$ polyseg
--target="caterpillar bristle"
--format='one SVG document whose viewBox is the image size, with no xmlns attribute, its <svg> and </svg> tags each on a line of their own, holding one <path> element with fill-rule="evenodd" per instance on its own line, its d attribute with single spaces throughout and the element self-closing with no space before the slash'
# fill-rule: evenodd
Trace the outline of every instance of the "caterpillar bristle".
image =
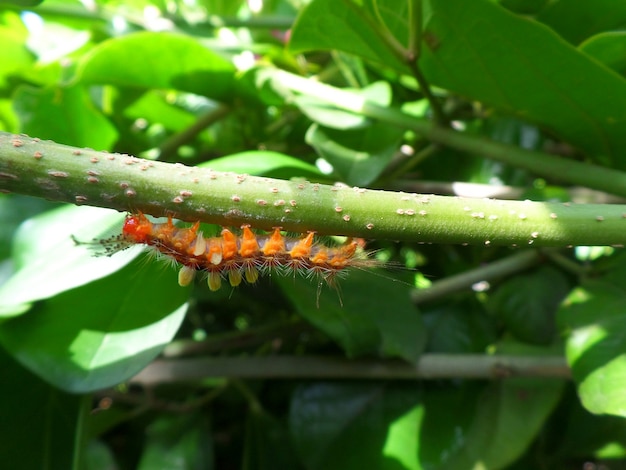
<svg viewBox="0 0 626 470">
<path fill-rule="evenodd" d="M 109 256 L 134 244 L 143 244 L 152 248 L 154 253 L 169 260 L 173 265 L 181 265 L 178 275 L 178 282 L 182 287 L 191 284 L 198 272 L 206 274 L 208 287 L 212 291 L 220 290 L 223 280 L 233 287 L 237 287 L 244 281 L 249 284 L 254 284 L 260 276 L 274 272 L 281 275 L 301 275 L 308 279 L 318 279 L 332 288 L 337 289 L 337 280 L 345 275 L 349 267 L 369 267 L 378 263 L 362 251 L 365 243 L 362 239 L 349 238 L 343 244 L 332 247 L 316 241 L 314 232 L 309 232 L 303 237 L 289 237 L 281 233 L 280 227 L 276 227 L 268 235 L 255 234 L 248 225 L 242 225 L 240 236 L 225 227 L 217 237 L 204 237 L 197 222 L 191 227 L 181 228 L 174 225 L 171 216 L 166 223 L 154 223 L 141 213 L 134 213 L 127 216 L 121 235 L 94 242 L 104 248 L 105 254 Z"/>
<path fill-rule="evenodd" d="M 128 240 L 122 235 L 116 235 L 103 239 L 94 239 L 90 241 L 84 241 L 78 240 L 74 235 L 70 235 L 72 240 L 77 246 L 86 246 L 93 251 L 94 256 L 110 256 L 127 249 L 131 247 L 134 243 Z"/>
</svg>

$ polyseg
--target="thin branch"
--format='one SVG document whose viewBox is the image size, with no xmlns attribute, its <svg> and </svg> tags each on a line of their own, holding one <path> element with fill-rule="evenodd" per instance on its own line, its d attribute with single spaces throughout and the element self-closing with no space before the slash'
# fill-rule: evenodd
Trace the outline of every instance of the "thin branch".
<svg viewBox="0 0 626 470">
<path fill-rule="evenodd" d="M 355 13 L 360 15 L 362 19 L 368 23 L 378 35 L 382 42 L 386 44 L 389 50 L 399 59 L 403 62 L 406 62 L 407 58 L 407 50 L 390 31 L 385 22 L 378 8 L 378 4 L 376 1 L 372 2 L 377 21 L 374 21 L 365 11 L 362 7 L 358 7 L 355 3 L 348 0 L 347 3 L 352 8 Z"/>
<path fill-rule="evenodd" d="M 591 265 L 587 265 L 581 264 L 565 256 L 557 251 L 549 250 L 544 250 L 543 252 L 550 261 L 564 270 L 580 278 L 587 276 L 591 273 L 593 269 Z"/>
<path fill-rule="evenodd" d="M 174 135 L 160 145 L 158 159 L 166 161 L 182 146 L 190 142 L 201 132 L 223 118 L 228 115 L 231 110 L 231 108 L 223 104 L 201 116 L 190 126 L 181 132 Z"/>
<path fill-rule="evenodd" d="M 420 90 L 428 101 L 435 117 L 435 121 L 438 125 L 448 127 L 449 121 L 444 112 L 439 101 L 432 92 L 429 84 L 419 67 L 416 59 L 408 62 L 408 64 L 413 74 L 419 85 Z"/>
<path fill-rule="evenodd" d="M 457 275 L 450 276 L 435 282 L 428 288 L 419 290 L 414 290 L 411 295 L 413 303 L 419 304 L 448 297 L 452 294 L 470 289 L 475 284 L 482 281 L 492 282 L 513 275 L 539 263 L 542 257 L 541 252 L 534 250 L 528 250 L 498 260 L 481 267 L 470 270 Z"/>
<path fill-rule="evenodd" d="M 228 384 L 225 382 L 218 386 L 209 390 L 201 396 L 189 399 L 183 402 L 176 402 L 172 400 L 159 399 L 154 397 L 150 388 L 146 388 L 143 393 L 131 392 L 123 393 L 113 389 L 104 390 L 96 392 L 95 396 L 101 400 L 107 402 L 107 408 L 97 408 L 92 410 L 92 414 L 108 409 L 115 403 L 136 406 L 135 410 L 127 415 L 127 421 L 137 416 L 150 410 L 156 410 L 177 413 L 189 413 L 197 410 L 218 397 L 226 388 Z"/>
<path fill-rule="evenodd" d="M 167 345 L 162 354 L 165 358 L 183 357 L 195 355 L 208 354 L 255 347 L 272 340 L 279 338 L 283 341 L 288 338 L 296 338 L 305 333 L 309 333 L 315 331 L 311 325 L 301 320 L 296 320 L 279 324 L 271 324 L 243 331 L 230 332 L 220 335 L 213 335 L 208 339 L 204 341 L 182 340 L 175 341 Z"/>
<path fill-rule="evenodd" d="M 261 403 L 257 398 L 248 385 L 237 377 L 231 377 L 231 383 L 239 392 L 244 398 L 247 402 L 252 412 L 259 413 L 263 411 L 263 407 Z"/>
<path fill-rule="evenodd" d="M 368 15 L 362 14 L 361 16 L 370 23 L 371 27 L 378 33 L 380 39 L 397 58 L 407 65 L 412 74 L 418 83 L 420 90 L 424 95 L 431 107 L 436 121 L 438 125 L 445 126 L 448 124 L 448 120 L 439 101 L 432 92 L 429 84 L 419 68 L 418 63 L 419 58 L 421 38 L 421 3 L 417 0 L 408 0 L 408 17 L 409 43 L 408 48 L 402 45 L 389 29 L 378 9 L 378 2 L 372 2 L 378 23 L 373 22 Z M 353 11 L 358 9 L 352 2 L 348 2 L 353 7 Z"/>
<path fill-rule="evenodd" d="M 428 354 L 422 356 L 417 365 L 391 360 L 352 360 L 343 358 L 286 356 L 239 358 L 192 358 L 172 360 L 157 360 L 149 365 L 131 380 L 132 383 L 148 386 L 217 377 L 247 379 L 325 379 L 348 380 L 359 379 L 386 380 L 444 379 L 449 378 L 486 379 L 516 377 L 537 377 L 570 379 L 570 371 L 563 357 L 490 356 L 475 354 L 460 355 L 450 354 Z"/>
<path fill-rule="evenodd" d="M 423 6 L 421 0 L 407 0 L 409 32 L 408 43 L 408 51 L 409 57 L 413 57 L 414 60 L 418 60 L 421 54 L 422 28 L 422 22 Z"/>
<path fill-rule="evenodd" d="M 424 95 L 430 105 L 434 115 L 435 121 L 438 125 L 448 127 L 449 121 L 437 97 L 433 94 L 429 83 L 419 67 L 419 61 L 421 53 L 422 29 L 422 4 L 421 0 L 408 0 L 408 22 L 409 30 L 408 47 L 406 55 L 406 61 L 414 77 L 418 83 L 420 90 Z"/>
<path fill-rule="evenodd" d="M 440 146 L 433 144 L 429 144 L 412 155 L 411 157 L 404 160 L 388 174 L 383 175 L 382 180 L 391 182 L 395 182 L 400 177 L 405 175 L 415 167 L 425 160 L 429 158 L 439 150 Z"/>
</svg>

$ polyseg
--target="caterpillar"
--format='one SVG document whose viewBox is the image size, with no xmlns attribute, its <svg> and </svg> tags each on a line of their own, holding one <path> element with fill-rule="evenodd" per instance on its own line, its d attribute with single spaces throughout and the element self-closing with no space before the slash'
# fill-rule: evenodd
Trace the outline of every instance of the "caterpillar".
<svg viewBox="0 0 626 470">
<path fill-rule="evenodd" d="M 182 287 L 191 284 L 198 272 L 206 273 L 208 286 L 211 291 L 218 291 L 226 280 L 232 288 L 238 286 L 244 281 L 253 285 L 263 273 L 275 272 L 285 275 L 297 273 L 322 279 L 331 287 L 335 286 L 336 279 L 346 273 L 346 268 L 371 266 L 372 262 L 363 252 L 365 241 L 359 238 L 350 238 L 343 244 L 331 248 L 315 241 L 315 232 L 311 231 L 301 238 L 286 237 L 278 226 L 271 233 L 264 235 L 255 234 L 248 225 L 243 225 L 239 236 L 226 227 L 222 229 L 220 236 L 206 238 L 200 230 L 200 221 L 190 227 L 182 228 L 175 226 L 170 216 L 166 223 L 153 223 L 142 212 L 127 215 L 120 235 L 97 242 L 105 248 L 105 253 L 110 256 L 135 244 L 148 245 L 180 266 L 178 282 Z"/>
</svg>

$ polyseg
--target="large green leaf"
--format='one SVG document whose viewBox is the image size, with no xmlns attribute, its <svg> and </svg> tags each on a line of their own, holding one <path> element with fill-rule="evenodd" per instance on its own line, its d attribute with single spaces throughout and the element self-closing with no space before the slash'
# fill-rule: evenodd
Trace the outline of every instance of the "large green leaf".
<svg viewBox="0 0 626 470">
<path fill-rule="evenodd" d="M 293 470 L 299 468 L 296 455 L 285 425 L 276 418 L 263 410 L 258 410 L 253 408 L 250 411 L 246 425 L 245 447 L 242 466 L 242 470 Z"/>
<path fill-rule="evenodd" d="M 198 166 L 208 168 L 218 171 L 225 171 L 249 174 L 257 176 L 263 176 L 286 179 L 294 176 L 317 179 L 323 176 L 322 174 L 316 167 L 301 160 L 278 152 L 266 150 L 257 150 L 253 151 L 242 152 L 215 159 Z"/>
<path fill-rule="evenodd" d="M 519 340 L 533 344 L 549 344 L 553 341 L 556 331 L 556 312 L 561 302 L 569 292 L 569 284 L 563 274 L 555 268 L 548 266 L 544 266 L 530 273 L 520 274 L 505 281 L 497 287 L 494 294 L 490 296 L 487 306 L 490 312 L 499 317 L 509 331 Z"/>
<path fill-rule="evenodd" d="M 618 287 L 601 281 L 589 281 L 572 292 L 559 312 L 559 322 L 568 335 L 566 346 L 566 353 L 583 405 L 593 413 L 626 416 L 626 396 L 624 392 L 626 385 L 626 293 L 622 286 Z"/>
<path fill-rule="evenodd" d="M 590 455 L 598 459 L 626 459 L 626 420 L 621 417 L 606 415 L 595 415 L 591 413 L 582 406 L 578 397 L 572 387 L 568 387 L 568 393 L 564 396 L 561 407 L 566 413 L 561 412 L 555 416 L 550 426 L 546 428 L 546 435 L 551 435 L 555 430 L 558 434 L 560 442 L 556 453 L 565 456 L 579 456 L 588 459 Z"/>
<path fill-rule="evenodd" d="M 34 57 L 29 51 L 25 43 L 26 37 L 18 31 L 7 28 L 0 28 L 0 44 L 2 44 L 2 59 L 0 62 L 0 88 L 4 88 L 7 84 L 8 80 L 11 75 L 21 73 L 27 71 L 32 65 L 34 61 Z"/>
<path fill-rule="evenodd" d="M 316 124 L 312 125 L 306 135 L 306 141 L 315 148 L 319 155 L 329 162 L 339 179 L 349 185 L 354 186 L 367 186 L 377 179 L 397 152 L 403 133 L 401 129 L 382 123 L 374 123 L 363 128 L 342 131 L 323 127 Z"/>
<path fill-rule="evenodd" d="M 546 7 L 538 14 L 537 19 L 548 25 L 573 44 L 578 44 L 593 35 L 606 31 L 621 29 L 626 23 L 626 4 L 620 1 L 608 0 L 595 0 L 591 2 L 584 0 L 554 0 L 547 3 Z"/>
<path fill-rule="evenodd" d="M 328 128 L 340 130 L 354 130 L 371 125 L 372 121 L 368 118 L 359 114 L 356 114 L 336 108 L 321 100 L 304 95 L 294 97 L 294 102 L 302 111 L 306 115 L 314 122 Z M 383 106 L 389 106 L 392 101 L 392 91 L 388 82 L 384 82 L 378 81 L 360 89 L 350 90 L 357 95 L 359 95 L 371 102 Z"/>
<path fill-rule="evenodd" d="M 295 52 L 311 50 L 341 50 L 408 73 L 409 69 L 403 61 L 394 55 L 391 47 L 382 40 L 384 34 L 384 26 L 375 20 L 376 14 L 373 10 L 371 2 L 357 2 L 353 0 L 314 0 L 301 11 L 294 26 L 290 42 L 290 49 Z M 397 33 L 403 28 L 406 37 L 406 2 L 394 0 L 384 0 L 379 2 L 378 12 L 383 12 L 397 37 L 403 37 Z"/>
<path fill-rule="evenodd" d="M 426 394 L 424 404 L 424 419 L 419 437 L 420 441 L 420 460 L 425 468 L 435 468 L 448 470 L 467 469 L 485 469 L 494 470 L 504 468 L 519 458 L 534 440 L 560 399 L 564 383 L 560 380 L 553 380 L 522 378 L 513 378 L 489 384 L 481 390 L 479 384 L 463 386 L 456 390 L 433 390 Z M 509 344 L 501 352 L 511 354 L 533 354 L 540 357 L 549 353 L 547 348 L 531 348 L 521 345 Z"/>
<path fill-rule="evenodd" d="M 171 131 L 180 132 L 193 125 L 197 118 L 195 115 L 167 101 L 167 98 L 162 91 L 152 90 L 145 93 L 131 105 L 125 109 L 124 115 L 131 119 L 144 119 L 149 123 L 156 123 Z"/>
<path fill-rule="evenodd" d="M 590 38 L 579 46 L 579 50 L 590 56 L 622 75 L 626 75 L 626 32 L 620 31 L 597 34 Z"/>
<path fill-rule="evenodd" d="M 123 215 L 111 210 L 65 206 L 58 209 L 44 213 L 25 222 L 16 233 L 13 249 L 13 260 L 17 271 L 7 282 L 0 287 L 0 316 L 12 316 L 25 312 L 33 302 L 52 297 L 60 293 L 86 284 L 115 272 L 128 263 L 140 253 L 135 249 L 119 253 L 112 257 L 94 257 L 94 252 L 82 247 L 77 247 L 70 237 L 75 236 L 78 240 L 87 242 L 110 235 L 121 229 Z"/>
<path fill-rule="evenodd" d="M 27 86 L 20 86 L 16 92 L 14 98 L 14 106 L 19 119 L 21 131 L 30 135 L 72 145 L 107 150 L 111 149 L 118 135 L 117 131 L 109 121 L 93 106 L 85 89 L 81 86 L 76 86 L 44 89 Z"/>
<path fill-rule="evenodd" d="M 495 320 L 485 312 L 481 306 L 464 303 L 457 305 L 445 304 L 423 311 L 423 316 L 428 332 L 428 352 L 461 354 L 466 353 L 483 353 L 496 339 L 496 333 Z"/>
<path fill-rule="evenodd" d="M 477 404 L 485 388 L 483 383 L 472 381 L 467 381 L 456 384 L 428 383 L 425 388 L 421 408 L 421 416 L 417 423 L 418 427 L 414 437 L 418 443 L 417 457 L 423 469 L 439 469 L 450 459 L 462 450 L 467 437 L 467 431 L 476 415 Z"/>
<path fill-rule="evenodd" d="M 184 316 L 188 291 L 177 286 L 175 270 L 166 270 L 156 262 L 146 264 L 144 259 L 135 259 L 138 253 L 126 252 L 109 257 L 95 257 L 85 248 L 75 246 L 70 237 L 74 234 L 78 239 L 88 241 L 109 231 L 111 223 L 119 228 L 121 214 L 100 209 L 65 207 L 41 215 L 23 224 L 17 236 L 15 262 L 19 269 L 0 290 L 1 312 L 6 316 L 24 315 L 4 322 L 0 327 L 0 341 L 19 361 L 37 374 L 61 388 L 71 391 L 89 391 L 113 385 L 129 378 L 151 361 L 172 338 Z"/>
<path fill-rule="evenodd" d="M 289 419 L 291 435 L 302 460 L 308 469 L 356 469 L 361 468 L 370 470 L 404 468 L 398 466 L 398 461 L 415 463 L 415 456 L 406 455 L 415 445 L 417 435 L 407 436 L 406 421 L 416 429 L 418 425 L 412 420 L 419 417 L 412 411 L 420 399 L 420 389 L 414 386 L 367 384 L 316 383 L 302 386 L 295 391 L 291 403 Z M 400 448 L 400 440 L 409 447 Z"/>
<path fill-rule="evenodd" d="M 20 362 L 38 375 L 62 389 L 74 392 L 85 392 L 109 387 L 130 378 L 155 358 L 174 336 L 186 312 L 188 290 L 176 286 L 176 273 L 153 263 L 146 267 L 144 260 L 136 260 L 115 274 L 68 291 L 36 304 L 24 315 L 4 322 L 0 327 L 0 341 Z"/>
<path fill-rule="evenodd" d="M 386 470 L 420 470 L 424 468 L 418 458 L 419 448 L 419 442 L 417 438 L 420 432 L 420 427 L 424 414 L 424 406 L 414 406 L 403 414 L 391 422 L 389 426 L 386 440 L 382 452 L 384 458 L 382 468 Z"/>
<path fill-rule="evenodd" d="M 174 470 L 203 469 L 209 470 L 213 468 L 213 446 L 210 434 L 208 422 L 204 416 L 194 413 L 189 413 L 184 415 L 176 416 L 163 415 L 150 424 L 146 431 L 146 444 L 140 461 L 137 467 L 140 470 L 150 470 L 160 468 Z"/>
<path fill-rule="evenodd" d="M 414 386 L 371 384 L 331 384 L 319 383 L 300 387 L 293 395 L 290 414 L 290 428 L 298 451 L 307 468 L 341 469 L 346 468 L 391 469 L 486 469 L 493 470 L 504 468 L 519 458 L 534 439 L 559 399 L 563 384 L 559 381 L 512 379 L 487 385 L 471 383 L 455 387 L 428 386 L 424 391 Z"/>
<path fill-rule="evenodd" d="M 168 33 L 143 32 L 108 40 L 93 49 L 81 61 L 78 73 L 79 80 L 86 84 L 108 84 L 123 87 L 173 89 L 199 94 L 221 101 L 231 101 L 233 88 L 235 68 L 231 63 L 202 45 L 194 38 Z"/>
<path fill-rule="evenodd" d="M 383 355 L 400 357 L 410 361 L 416 361 L 425 346 L 426 333 L 421 316 L 410 301 L 408 285 L 376 276 L 376 272 L 366 272 L 354 269 L 346 280 L 342 280 L 338 289 L 334 289 L 314 281 L 301 279 L 277 278 L 276 281 L 294 304 L 301 315 L 340 344 L 349 356 L 378 353 Z M 367 295 L 375 291 L 376 295 Z M 318 296 L 318 305 L 314 302 Z"/>
<path fill-rule="evenodd" d="M 0 224 L 0 259 L 8 258 L 11 250 L 11 241 L 20 223 L 26 219 L 44 211 L 54 208 L 57 204 L 40 199 L 19 195 L 10 195 L 2 194 L 0 197 L 0 220 L 2 220 L 2 224 Z"/>
<path fill-rule="evenodd" d="M 599 162 L 612 162 L 622 168 L 626 168 L 622 150 L 626 142 L 626 81 L 573 47 L 544 25 L 513 14 L 493 2 L 486 0 L 430 0 L 424 2 L 424 26 L 422 54 L 418 62 L 429 83 L 472 99 L 478 100 L 504 113 L 537 123 L 590 154 Z M 355 54 L 373 61 L 381 62 L 401 72 L 407 72 L 405 66 L 396 59 L 391 48 L 381 40 L 384 31 L 396 38 L 400 45 L 406 47 L 407 25 L 401 14 L 406 4 L 397 9 L 394 15 L 384 13 L 393 10 L 385 1 L 379 5 L 381 21 L 377 20 L 368 1 L 360 5 L 351 1 L 315 0 L 301 13 L 294 29 L 291 47 L 295 50 L 335 49 Z M 611 93 L 590 93 L 589 90 L 611 90 Z"/>
<path fill-rule="evenodd" d="M 543 25 L 512 14 L 488 0 L 431 0 L 426 12 L 425 43 L 420 64 L 430 82 L 470 98 L 479 100 L 497 109 L 540 124 L 597 158 L 607 156 L 622 168 L 626 167 L 622 150 L 626 142 L 626 81 L 611 71 L 579 52 Z M 590 90 L 611 90 L 611 93 L 591 93 Z"/>
<path fill-rule="evenodd" d="M 67 394 L 46 383 L 28 371 L 8 355 L 4 349 L 0 348 L 0 369 L 3 375 L 2 401 L 0 399 L 0 414 L 2 418 L 0 429 L 0 462 L 9 463 L 13 468 L 28 469 L 42 469 L 46 468 L 75 469 L 80 456 L 81 434 L 86 416 L 91 404 L 90 397 Z"/>
</svg>

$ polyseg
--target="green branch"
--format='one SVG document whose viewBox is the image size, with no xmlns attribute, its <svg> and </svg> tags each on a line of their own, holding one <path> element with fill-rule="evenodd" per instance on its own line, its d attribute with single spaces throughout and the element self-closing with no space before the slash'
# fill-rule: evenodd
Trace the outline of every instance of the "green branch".
<svg viewBox="0 0 626 470">
<path fill-rule="evenodd" d="M 152 387 L 157 385 L 215 377 L 250 379 L 287 378 L 324 379 L 413 380 L 418 379 L 481 378 L 486 379 L 516 377 L 538 377 L 564 379 L 569 379 L 571 374 L 564 359 L 560 357 L 536 357 L 470 354 L 424 354 L 416 365 L 409 364 L 398 361 L 380 360 L 356 360 L 328 357 L 306 357 L 284 356 L 237 358 L 190 358 L 157 360 L 150 364 L 131 380 L 131 383 Z"/>
<path fill-rule="evenodd" d="M 540 250 L 524 250 L 507 257 L 502 258 L 487 265 L 478 267 L 458 274 L 449 276 L 433 282 L 430 287 L 423 289 L 415 290 L 411 292 L 412 301 L 416 304 L 419 304 L 449 298 L 450 295 L 470 289 L 476 283 L 485 281 L 490 282 L 496 281 L 520 272 L 537 264 L 541 261 L 543 254 Z"/>
<path fill-rule="evenodd" d="M 199 220 L 229 226 L 248 224 L 266 230 L 276 226 L 295 232 L 314 230 L 322 234 L 338 234 L 358 237 L 426 242 L 524 246 L 619 245 L 624 243 L 626 224 L 626 205 L 571 204 L 462 198 L 382 191 L 338 185 L 332 186 L 302 182 L 295 182 L 213 171 L 209 169 L 145 160 L 130 156 L 76 148 L 7 133 L 0 133 L 0 190 L 78 204 L 112 208 L 122 211 L 140 211 L 157 216 L 170 214 L 187 221 Z"/>
<path fill-rule="evenodd" d="M 160 145 L 158 159 L 166 161 L 175 155 L 180 147 L 192 141 L 200 133 L 225 117 L 230 113 L 231 109 L 225 105 L 220 105 L 209 112 L 203 114 L 190 126 L 182 131 L 172 136 Z"/>
</svg>

